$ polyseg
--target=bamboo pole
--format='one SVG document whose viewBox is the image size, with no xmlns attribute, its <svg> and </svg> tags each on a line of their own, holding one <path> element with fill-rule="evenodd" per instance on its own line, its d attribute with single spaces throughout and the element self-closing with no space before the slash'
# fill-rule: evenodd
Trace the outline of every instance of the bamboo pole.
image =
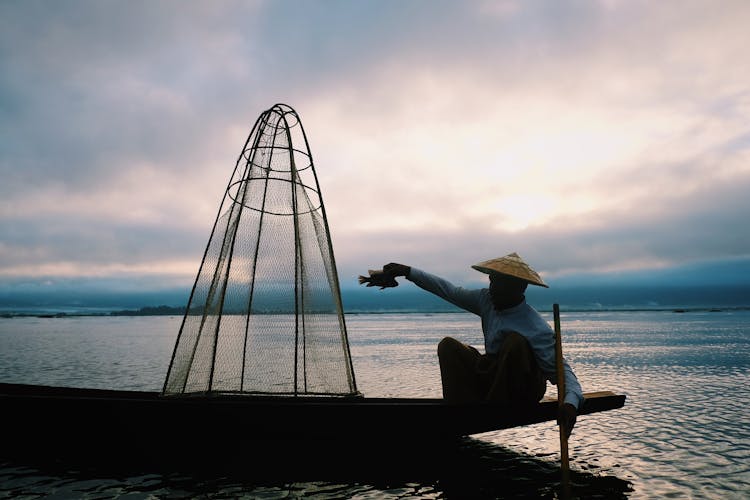
<svg viewBox="0 0 750 500">
<path fill-rule="evenodd" d="M 553 306 L 553 310 L 555 337 L 555 350 L 557 379 L 558 401 L 558 409 L 561 409 L 564 403 L 565 395 L 565 376 L 563 364 L 561 333 L 559 304 L 555 303 Z M 570 486 L 569 477 L 569 461 L 567 431 L 567 426 L 565 422 L 559 421 L 560 444 L 561 476 L 564 497 L 569 497 L 569 490 Z"/>
</svg>

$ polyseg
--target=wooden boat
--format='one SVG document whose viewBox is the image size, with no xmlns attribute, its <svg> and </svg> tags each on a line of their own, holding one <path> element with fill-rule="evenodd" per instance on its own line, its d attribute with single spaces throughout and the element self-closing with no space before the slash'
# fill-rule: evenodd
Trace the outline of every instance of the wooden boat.
<svg viewBox="0 0 750 500">
<path fill-rule="evenodd" d="M 0 401 L 4 451 L 29 456 L 82 454 L 88 456 L 150 456 L 156 459 L 204 456 L 214 459 L 242 450 L 307 446 L 323 441 L 329 446 L 355 443 L 361 447 L 404 445 L 410 443 L 421 446 L 444 443 L 474 434 L 554 420 L 558 402 L 550 398 L 530 407 L 513 409 L 492 403 L 470 404 L 451 404 L 439 399 L 402 398 L 249 396 L 224 394 L 176 397 L 154 392 L 70 388 L 15 384 L 0 384 Z M 585 415 L 619 408 L 624 405 L 625 396 L 607 392 L 585 393 L 586 400 L 579 413 Z"/>
</svg>

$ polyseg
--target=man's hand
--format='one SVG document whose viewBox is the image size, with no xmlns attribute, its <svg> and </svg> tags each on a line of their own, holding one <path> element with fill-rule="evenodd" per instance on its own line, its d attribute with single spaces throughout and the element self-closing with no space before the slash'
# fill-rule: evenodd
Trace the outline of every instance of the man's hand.
<svg viewBox="0 0 750 500">
<path fill-rule="evenodd" d="M 369 270 L 369 276 L 359 276 L 358 281 L 360 285 L 364 284 L 368 287 L 379 286 L 381 290 L 388 288 L 397 287 L 398 283 L 395 278 L 401 276 L 408 276 L 410 272 L 411 268 L 402 264 L 390 263 L 385 265 L 381 271 Z"/>
<path fill-rule="evenodd" d="M 566 438 L 569 438 L 572 431 L 575 425 L 577 417 L 577 411 L 576 407 L 569 403 L 566 403 L 559 407 L 557 420 L 559 425 L 563 425 L 566 432 Z"/>
<path fill-rule="evenodd" d="M 410 272 L 411 268 L 405 265 L 396 263 L 390 263 L 383 266 L 383 272 L 394 277 L 403 276 L 408 276 Z"/>
</svg>

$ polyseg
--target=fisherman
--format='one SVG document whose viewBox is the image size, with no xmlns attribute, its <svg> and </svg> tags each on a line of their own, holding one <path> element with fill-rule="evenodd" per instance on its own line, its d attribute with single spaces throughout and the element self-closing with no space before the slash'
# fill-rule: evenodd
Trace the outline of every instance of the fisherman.
<svg viewBox="0 0 750 500">
<path fill-rule="evenodd" d="M 528 284 L 549 288 L 537 273 L 516 252 L 471 266 L 476 270 L 489 275 L 489 288 L 471 290 L 456 286 L 441 278 L 412 267 L 395 263 L 385 265 L 382 272 L 371 271 L 369 277 L 360 277 L 360 282 L 372 286 L 391 287 L 399 285 L 394 278 L 402 276 L 424 289 L 457 306 L 481 317 L 486 354 L 451 337 L 442 338 L 438 346 L 438 351 L 444 399 L 451 402 L 467 403 L 485 401 L 503 402 L 512 405 L 523 406 L 539 402 L 546 391 L 546 381 L 556 384 L 555 343 L 554 332 L 537 311 L 526 302 L 524 293 Z M 576 421 L 577 411 L 583 401 L 581 386 L 567 362 L 563 360 L 566 393 L 557 418 L 570 434 Z"/>
</svg>

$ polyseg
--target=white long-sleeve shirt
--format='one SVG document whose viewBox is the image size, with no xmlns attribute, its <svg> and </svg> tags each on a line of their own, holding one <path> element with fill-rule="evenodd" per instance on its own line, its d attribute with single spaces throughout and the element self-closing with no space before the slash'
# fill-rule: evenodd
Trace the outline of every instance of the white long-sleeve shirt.
<svg viewBox="0 0 750 500">
<path fill-rule="evenodd" d="M 524 301 L 518 305 L 501 311 L 495 309 L 488 289 L 467 289 L 458 287 L 439 277 L 412 267 L 407 279 L 424 289 L 463 309 L 480 316 L 484 337 L 485 349 L 488 354 L 497 353 L 507 333 L 516 332 L 524 336 L 530 344 L 542 373 L 551 383 L 556 385 L 555 345 L 554 332 L 538 312 Z M 584 399 L 581 386 L 567 361 L 563 360 L 565 379 L 565 402 L 579 408 Z"/>
</svg>

